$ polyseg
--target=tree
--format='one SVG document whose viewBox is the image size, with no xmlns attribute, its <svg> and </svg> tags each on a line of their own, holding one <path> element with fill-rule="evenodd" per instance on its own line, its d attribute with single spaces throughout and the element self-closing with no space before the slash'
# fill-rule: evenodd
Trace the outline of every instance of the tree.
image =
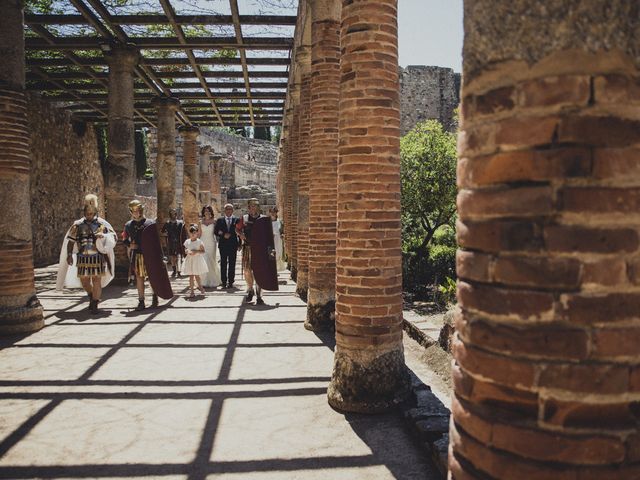
<svg viewBox="0 0 640 480">
<path fill-rule="evenodd" d="M 426 253 L 429 244 L 438 228 L 453 222 L 456 210 L 456 134 L 445 131 L 437 120 L 428 120 L 420 123 L 401 139 L 401 173 L 403 244 L 404 248 Z"/>
</svg>

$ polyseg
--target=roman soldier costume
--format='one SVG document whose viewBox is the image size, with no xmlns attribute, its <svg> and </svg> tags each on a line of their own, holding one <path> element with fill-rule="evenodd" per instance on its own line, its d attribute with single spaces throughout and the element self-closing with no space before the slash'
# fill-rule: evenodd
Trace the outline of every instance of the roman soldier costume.
<svg viewBox="0 0 640 480">
<path fill-rule="evenodd" d="M 134 200 L 129 203 L 129 209 L 132 214 L 135 210 L 140 210 L 140 218 L 130 220 L 125 224 L 122 236 L 123 242 L 129 250 L 129 271 L 128 278 L 131 283 L 134 279 L 137 283 L 139 278 L 143 282 L 147 277 L 142 246 L 142 233 L 144 228 L 155 223 L 155 222 L 144 217 L 144 205 L 138 200 Z M 139 303 L 136 310 L 143 310 L 145 307 L 144 300 L 144 296 L 139 293 Z M 152 302 L 152 307 L 158 306 L 158 298 L 154 292 Z"/>
<path fill-rule="evenodd" d="M 236 224 L 236 230 L 238 234 L 242 239 L 242 267 L 247 285 L 247 291 L 245 299 L 248 303 L 253 299 L 254 293 L 253 287 L 254 279 L 251 261 L 251 235 L 253 226 L 256 220 L 264 216 L 258 212 L 254 216 L 250 213 L 244 214 Z M 255 293 L 256 295 L 256 303 L 260 305 L 265 303 L 262 299 L 260 286 L 256 283 Z M 253 198 L 248 201 L 249 206 L 254 205 L 259 209 L 259 203 L 257 199 Z"/>
<path fill-rule="evenodd" d="M 105 220 L 97 216 L 98 210 L 97 196 L 90 194 L 85 197 L 84 212 L 85 216 L 75 222 L 67 232 L 61 250 L 56 289 L 61 291 L 64 287 L 71 288 L 84 287 L 90 298 L 89 310 L 93 313 L 97 313 L 97 306 L 100 299 L 101 288 L 105 286 L 113 279 L 115 258 L 114 249 L 117 240 L 115 232 L 111 225 Z M 93 286 L 92 282 L 99 282 L 99 285 Z"/>
<path fill-rule="evenodd" d="M 178 258 L 183 257 L 183 244 L 187 237 L 185 231 L 185 226 L 183 221 L 176 218 L 177 217 L 175 209 L 170 209 L 170 220 L 163 225 L 161 232 L 166 235 L 167 247 L 167 256 L 171 259 L 173 271 L 172 278 L 179 274 L 179 269 L 177 263 Z"/>
</svg>

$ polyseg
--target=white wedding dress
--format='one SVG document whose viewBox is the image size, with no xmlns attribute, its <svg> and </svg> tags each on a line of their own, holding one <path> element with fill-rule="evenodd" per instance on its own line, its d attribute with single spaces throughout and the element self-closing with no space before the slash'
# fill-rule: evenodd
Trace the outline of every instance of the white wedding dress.
<svg viewBox="0 0 640 480">
<path fill-rule="evenodd" d="M 220 268 L 217 257 L 217 242 L 214 233 L 215 222 L 208 225 L 201 223 L 201 240 L 204 242 L 205 252 L 204 256 L 209 270 L 206 274 L 201 275 L 201 279 L 203 287 L 218 287 L 221 283 L 221 279 Z"/>
</svg>

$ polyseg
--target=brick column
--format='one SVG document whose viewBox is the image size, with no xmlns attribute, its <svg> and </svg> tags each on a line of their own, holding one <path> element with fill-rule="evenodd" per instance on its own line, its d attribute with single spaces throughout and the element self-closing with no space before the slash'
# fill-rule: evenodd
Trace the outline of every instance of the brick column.
<svg viewBox="0 0 640 480">
<path fill-rule="evenodd" d="M 288 184 L 289 218 L 289 240 L 290 246 L 289 261 L 292 281 L 297 281 L 297 272 L 298 268 L 297 261 L 298 225 L 298 211 L 299 173 L 299 154 L 298 150 L 299 120 L 299 113 L 300 85 L 296 83 L 290 90 L 289 94 L 291 98 L 290 117 L 291 119 L 289 141 Z"/>
<path fill-rule="evenodd" d="M 640 62 L 637 33 L 640 29 L 637 3 L 596 0 L 550 3 L 543 17 L 536 14 L 547 8 L 518 0 L 466 0 L 465 19 L 463 115 L 459 146 L 458 297 L 461 311 L 456 320 L 453 414 L 450 465 L 454 478 L 640 479 L 640 431 L 636 417 L 640 388 L 640 322 L 639 230 L 638 203 L 640 188 Z"/>
<path fill-rule="evenodd" d="M 175 207 L 176 151 L 175 138 L 176 134 L 175 121 L 175 115 L 176 111 L 179 106 L 179 100 L 176 98 L 163 96 L 154 98 L 152 102 L 157 109 L 157 169 L 156 173 L 157 189 L 157 219 L 158 225 L 162 225 L 168 220 L 168 213 L 170 209 Z"/>
<path fill-rule="evenodd" d="M 284 223 L 284 232 L 285 236 L 283 242 L 283 247 L 287 256 L 288 269 L 292 269 L 290 254 L 291 250 L 290 243 L 290 237 L 288 233 L 290 218 L 289 189 L 290 177 L 290 141 L 289 137 L 290 133 L 290 117 L 287 111 L 283 119 L 282 140 L 282 160 L 281 169 L 282 183 L 281 218 Z"/>
<path fill-rule="evenodd" d="M 210 157 L 211 145 L 205 145 L 200 147 L 199 154 L 200 152 L 199 177 L 199 200 L 201 207 L 211 204 L 211 187 L 210 164 Z"/>
<path fill-rule="evenodd" d="M 183 176 L 183 192 L 182 199 L 183 217 L 186 224 L 198 223 L 199 217 L 199 201 L 198 197 L 199 183 L 199 166 L 198 149 L 196 141 L 199 134 L 199 129 L 194 126 L 184 126 L 179 129 L 183 137 L 183 163 L 184 167 Z"/>
<path fill-rule="evenodd" d="M 309 218 L 309 195 L 310 133 L 310 49 L 302 46 L 296 53 L 296 60 L 301 76 L 299 129 L 298 152 L 298 182 L 297 229 L 297 269 L 296 292 L 303 300 L 307 302 L 308 280 Z"/>
<path fill-rule="evenodd" d="M 135 156 L 134 97 L 134 70 L 139 60 L 138 50 L 133 45 L 111 44 L 105 55 L 109 68 L 108 101 L 108 155 L 105 173 L 105 203 L 106 217 L 117 232 L 121 232 L 125 224 L 130 218 L 128 203 L 134 198 L 136 177 Z M 120 237 L 115 250 L 115 272 L 116 280 L 121 282 L 126 281 L 129 265 L 125 247 Z"/>
<path fill-rule="evenodd" d="M 25 91 L 23 14 L 22 2 L 4 2 L 0 23 L 0 55 L 3 65 L 0 71 L 0 203 L 3 207 L 0 211 L 0 334 L 15 334 L 36 331 L 44 325 L 42 308 L 36 296 L 34 276 L 30 203 L 30 176 L 29 131 L 27 119 Z"/>
<path fill-rule="evenodd" d="M 341 72 L 339 130 L 340 137 L 338 174 L 336 276 L 336 345 L 334 370 L 328 393 L 329 403 L 337 409 L 358 412 L 379 412 L 392 407 L 409 394 L 409 377 L 404 361 L 402 338 L 402 276 L 401 253 L 399 127 L 400 123 L 397 51 L 397 0 L 343 0 L 341 31 Z"/>
<path fill-rule="evenodd" d="M 310 131 L 311 161 L 309 165 L 309 214 L 312 221 L 309 226 L 309 260 L 307 315 L 305 328 L 316 331 L 333 329 L 335 322 L 335 289 L 336 215 L 339 107 L 340 69 L 340 26 L 341 0 L 324 0 L 311 2 L 313 23 L 312 25 Z"/>
</svg>

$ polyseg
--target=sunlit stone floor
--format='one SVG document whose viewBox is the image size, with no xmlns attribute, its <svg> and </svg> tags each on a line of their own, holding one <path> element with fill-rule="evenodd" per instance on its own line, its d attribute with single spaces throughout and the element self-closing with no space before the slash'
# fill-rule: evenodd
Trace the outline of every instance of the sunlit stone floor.
<svg viewBox="0 0 640 480">
<path fill-rule="evenodd" d="M 91 317 L 86 312 L 86 297 L 78 291 L 54 292 L 53 268 L 37 270 L 38 293 L 45 310 L 47 327 L 24 338 L 0 339 L 0 478 L 40 478 L 287 479 L 437 479 L 435 469 L 426 461 L 406 433 L 399 414 L 376 416 L 342 415 L 329 408 L 325 393 L 332 369 L 332 340 L 304 330 L 305 304 L 293 294 L 294 286 L 290 281 L 277 292 L 265 294 L 266 306 L 243 305 L 243 281 L 235 291 L 210 290 L 193 300 L 186 297 L 186 278 L 174 281 L 175 298 L 154 310 L 132 311 L 137 302 L 134 289 L 108 287 L 101 307 L 105 313 Z"/>
</svg>

